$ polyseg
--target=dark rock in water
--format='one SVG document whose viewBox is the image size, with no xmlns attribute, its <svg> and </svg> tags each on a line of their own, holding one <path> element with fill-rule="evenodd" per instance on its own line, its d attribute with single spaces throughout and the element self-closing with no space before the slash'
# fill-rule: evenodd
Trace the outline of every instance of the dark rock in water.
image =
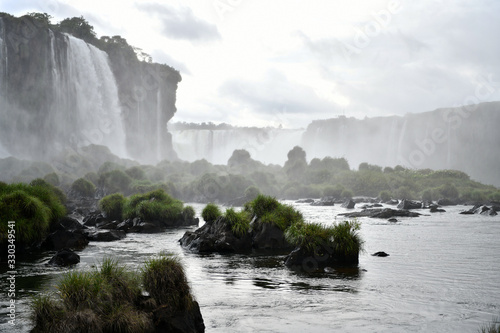
<svg viewBox="0 0 500 333">
<path fill-rule="evenodd" d="M 353 197 L 352 200 L 356 203 L 369 203 L 371 204 L 376 203 L 378 202 L 376 198 L 361 196 L 356 196 L 358 197 Z"/>
<path fill-rule="evenodd" d="M 377 252 L 373 254 L 372 255 L 372 256 L 381 257 L 386 257 L 390 255 L 385 252 L 381 251 L 380 251 L 378 252 Z"/>
<path fill-rule="evenodd" d="M 120 240 L 126 237 L 126 235 L 124 231 L 116 230 L 89 230 L 84 233 L 88 240 L 92 241 L 103 242 L 108 242 L 113 241 Z"/>
<path fill-rule="evenodd" d="M 233 233 L 230 226 L 226 221 L 224 217 L 219 217 L 217 220 L 205 223 L 202 227 L 193 232 L 186 232 L 180 240 L 180 245 L 191 251 L 201 253 L 210 253 L 214 252 L 223 253 L 242 253 L 251 251 L 252 247 L 252 237 L 251 233 L 246 233 L 242 235 L 237 235 Z"/>
<path fill-rule="evenodd" d="M 446 210 L 438 208 L 438 207 L 434 205 L 435 206 L 430 206 L 430 211 L 431 213 L 440 212 L 446 212 Z"/>
<path fill-rule="evenodd" d="M 392 199 L 390 200 L 385 202 L 385 204 L 390 205 L 398 205 L 399 203 L 400 202 L 396 199 Z"/>
<path fill-rule="evenodd" d="M 42 242 L 41 247 L 48 250 L 60 250 L 66 248 L 70 249 L 79 250 L 84 248 L 88 245 L 88 241 L 86 237 L 81 233 L 83 231 L 76 231 L 58 230 L 48 235 L 46 239 Z"/>
<path fill-rule="evenodd" d="M 362 209 L 366 209 L 377 208 L 383 207 L 383 205 L 378 203 L 374 203 L 376 204 L 366 204 L 361 207 Z"/>
<path fill-rule="evenodd" d="M 450 199 L 443 198 L 438 200 L 437 203 L 440 206 L 453 206 L 457 205 L 457 202 Z"/>
<path fill-rule="evenodd" d="M 388 222 L 391 222 L 394 223 L 399 221 L 395 218 L 390 218 L 389 217 Z"/>
<path fill-rule="evenodd" d="M 354 208 L 356 203 L 351 199 L 346 201 L 341 205 L 341 207 L 349 209 L 353 209 Z"/>
<path fill-rule="evenodd" d="M 346 265 L 357 265 L 359 261 L 358 255 L 347 256 L 343 254 L 336 253 L 333 247 L 326 245 L 321 245 L 312 250 L 307 249 L 304 247 L 296 247 L 285 259 L 285 265 L 290 268 L 295 269 L 303 270 L 307 272 L 312 272 L 323 271 L 326 267 L 330 267 Z"/>
<path fill-rule="evenodd" d="M 411 212 L 407 210 L 397 210 L 389 208 L 376 208 L 374 209 L 366 209 L 358 212 L 348 213 L 339 214 L 339 215 L 353 218 L 362 217 L 382 218 L 387 219 L 393 217 L 417 217 L 421 215 L 421 214 L 415 212 Z"/>
<path fill-rule="evenodd" d="M 87 227 L 83 225 L 82 224 L 81 222 L 83 218 L 77 214 L 72 214 L 64 217 L 60 219 L 57 223 L 52 226 L 51 227 L 51 231 L 61 230 L 65 230 L 72 231 L 86 229 Z"/>
<path fill-rule="evenodd" d="M 460 214 L 467 215 L 477 214 L 489 216 L 496 216 L 497 214 L 497 212 L 493 209 L 489 207 L 482 205 L 476 205 L 470 209 L 469 210 L 460 212 Z"/>
<path fill-rule="evenodd" d="M 398 204 L 397 208 L 399 209 L 403 209 L 407 210 L 412 209 L 418 209 L 422 208 L 422 203 L 420 202 L 404 199 Z"/>
<path fill-rule="evenodd" d="M 132 233 L 143 233 L 147 234 L 158 233 L 165 231 L 165 228 L 157 224 L 149 222 L 139 222 L 130 228 L 128 231 Z"/>
<path fill-rule="evenodd" d="M 204 322 L 199 305 L 196 301 L 194 301 L 192 307 L 184 311 L 177 311 L 173 313 L 171 308 L 167 305 L 158 307 L 153 313 L 153 320 L 155 324 L 155 332 L 164 332 L 187 333 L 201 333 L 205 332 L 205 327 Z"/>
<path fill-rule="evenodd" d="M 317 201 L 311 203 L 311 206 L 334 206 L 336 200 L 334 197 L 328 196 L 329 197 L 324 197 Z"/>
<path fill-rule="evenodd" d="M 101 222 L 96 224 L 96 228 L 103 229 L 112 230 L 116 230 L 118 226 L 120 223 L 120 221 L 113 221 L 111 222 L 105 221 Z"/>
<path fill-rule="evenodd" d="M 253 223 L 252 242 L 252 248 L 257 251 L 284 251 L 288 252 L 293 249 L 293 245 L 286 241 L 284 232 L 280 228 L 273 224 L 269 223 Z"/>
<path fill-rule="evenodd" d="M 491 209 L 495 211 L 495 212 L 499 212 L 500 210 L 500 205 L 496 205 L 496 204 L 492 206 Z"/>
<path fill-rule="evenodd" d="M 315 200 L 311 198 L 307 198 L 305 199 L 300 199 L 295 202 L 298 203 L 308 203 L 310 204 L 314 202 Z"/>
<path fill-rule="evenodd" d="M 94 213 L 91 213 L 84 218 L 83 222 L 85 226 L 91 227 L 95 226 L 100 223 L 106 222 L 108 221 L 104 216 L 102 213 L 96 212 L 92 212 Z"/>
<path fill-rule="evenodd" d="M 57 266 L 67 266 L 76 264 L 80 262 L 80 256 L 74 252 L 68 249 L 63 249 L 59 251 L 49 260 L 48 265 Z"/>
</svg>

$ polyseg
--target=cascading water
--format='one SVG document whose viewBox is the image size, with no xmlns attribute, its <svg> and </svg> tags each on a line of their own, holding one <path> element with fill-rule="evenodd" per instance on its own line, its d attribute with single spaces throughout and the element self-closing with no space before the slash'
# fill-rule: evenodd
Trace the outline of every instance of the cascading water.
<svg viewBox="0 0 500 333">
<path fill-rule="evenodd" d="M 3 20 L 0 16 L 0 108 L 5 108 L 4 103 L 3 97 L 4 95 L 3 91 L 7 82 L 6 76 L 7 72 L 7 61 L 8 61 L 6 49 L 6 45 L 5 41 L 6 39 L 4 27 Z M 6 157 L 10 155 L 0 141 L 0 158 Z"/>
<path fill-rule="evenodd" d="M 108 57 L 106 53 L 87 43 L 70 35 L 66 35 L 68 41 L 67 68 L 59 73 L 55 72 L 54 89 L 59 95 L 58 113 L 71 111 L 75 118 L 73 122 L 78 125 L 77 140 L 81 145 L 96 144 L 108 146 L 112 152 L 122 157 L 126 156 L 125 139 L 118 96 L 118 89 L 112 72 L 108 62 Z M 63 96 L 71 96 L 74 100 L 75 110 L 66 110 L 66 106 L 72 105 L 65 100 Z"/>
</svg>

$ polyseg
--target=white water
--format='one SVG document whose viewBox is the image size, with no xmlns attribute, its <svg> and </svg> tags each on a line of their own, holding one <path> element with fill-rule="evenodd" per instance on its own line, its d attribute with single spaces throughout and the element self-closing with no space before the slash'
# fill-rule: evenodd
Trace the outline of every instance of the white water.
<svg viewBox="0 0 500 333">
<path fill-rule="evenodd" d="M 134 268 L 142 265 L 145 260 L 162 251 L 172 252 L 180 257 L 184 265 L 195 296 L 200 304 L 207 332 L 475 332 L 500 314 L 500 244 L 497 239 L 500 232 L 500 218 L 474 215 L 458 215 L 459 211 L 470 207 L 445 207 L 448 212 L 413 218 L 399 218 L 400 222 L 392 223 L 379 219 L 361 218 L 361 234 L 365 242 L 366 253 L 361 253 L 359 267 L 354 269 L 338 269 L 322 274 L 304 274 L 292 272 L 283 265 L 283 256 L 229 255 L 198 255 L 183 251 L 178 242 L 184 232 L 195 228 L 169 230 L 159 234 L 130 234 L 122 241 L 105 243 L 91 242 L 87 248 L 79 253 L 82 262 L 75 269 L 89 269 L 106 256 L 118 259 Z M 29 314 L 26 304 L 29 296 L 42 290 L 53 290 L 58 277 L 69 269 L 44 266 L 51 256 L 49 252 L 27 263 L 18 263 L 18 324 L 12 332 L 28 332 L 31 326 L 27 320 Z M 287 202 L 297 207 L 308 221 L 329 224 L 341 219 L 336 215 L 347 211 L 339 207 L 318 207 Z M 4 318 L 6 302 L 0 302 L 0 330 L 8 327 Z M 378 251 L 386 251 L 391 256 L 384 258 L 369 255 Z M 7 282 L 5 274 L 0 273 L 0 287 L 4 288 Z M 193 204 L 198 216 L 204 205 Z"/>
<path fill-rule="evenodd" d="M 301 144 L 303 130 L 290 130 L 259 128 L 238 128 L 240 129 L 216 130 L 199 129 L 187 130 L 170 130 L 173 140 L 174 149 L 180 159 L 192 162 L 201 159 L 205 159 L 213 164 L 226 164 L 235 149 L 244 149 L 248 151 L 253 159 L 260 161 L 266 164 L 278 164 L 283 165 L 287 158 L 287 154 L 293 147 Z"/>
<path fill-rule="evenodd" d="M 110 67 L 108 57 L 106 53 L 87 43 L 70 35 L 66 35 L 68 41 L 67 68 L 63 68 L 59 74 L 55 71 L 55 89 L 60 89 L 59 94 L 73 94 L 75 101 L 74 110 L 63 104 L 60 112 L 72 112 L 71 117 L 75 117 L 80 131 L 78 139 L 82 145 L 92 144 L 107 145 L 112 152 L 122 157 L 126 157 L 125 136 L 121 115 L 121 109 L 119 103 L 117 85 Z"/>
</svg>

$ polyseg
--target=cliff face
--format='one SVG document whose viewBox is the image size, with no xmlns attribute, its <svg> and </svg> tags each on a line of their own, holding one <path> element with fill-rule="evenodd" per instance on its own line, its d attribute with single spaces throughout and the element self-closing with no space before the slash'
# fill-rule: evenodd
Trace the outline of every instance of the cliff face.
<svg viewBox="0 0 500 333">
<path fill-rule="evenodd" d="M 500 186 L 500 174 L 497 169 L 500 164 L 500 154 L 498 148 L 500 141 L 500 102 L 492 102 L 458 108 L 439 109 L 434 111 L 416 114 L 408 114 L 403 117 L 388 117 L 368 118 L 363 120 L 341 117 L 333 119 L 312 122 L 304 133 L 302 143 L 309 158 L 326 156 L 345 157 L 353 168 L 364 162 L 385 166 L 400 165 L 411 168 L 454 169 L 466 172 L 474 179 L 489 184 Z"/>
<path fill-rule="evenodd" d="M 83 146 L 90 144 L 106 145 L 116 154 L 146 162 L 176 158 L 166 125 L 175 113 L 175 96 L 178 83 L 181 79 L 179 73 L 168 66 L 138 61 L 134 54 L 130 54 L 130 48 L 118 47 L 111 43 L 106 48 L 106 52 L 69 35 L 51 31 L 48 27 L 29 17 L 16 18 L 6 14 L 0 14 L 0 144 L 12 155 L 23 158 L 46 160 L 57 154 L 71 150 L 77 151 Z"/>
</svg>

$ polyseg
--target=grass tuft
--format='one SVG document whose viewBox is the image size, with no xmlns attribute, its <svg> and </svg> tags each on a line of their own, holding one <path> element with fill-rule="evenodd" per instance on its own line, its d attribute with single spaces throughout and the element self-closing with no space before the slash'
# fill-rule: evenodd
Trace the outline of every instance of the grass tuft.
<svg viewBox="0 0 500 333">
<path fill-rule="evenodd" d="M 251 217 L 248 212 L 244 210 L 237 213 L 232 207 L 226 210 L 224 215 L 227 222 L 231 227 L 232 232 L 236 235 L 242 236 L 249 232 L 250 228 L 250 219 Z"/>
<path fill-rule="evenodd" d="M 212 222 L 216 220 L 221 216 L 222 216 L 222 213 L 217 205 L 212 203 L 208 203 L 204 208 L 201 215 L 205 222 Z"/>
</svg>

